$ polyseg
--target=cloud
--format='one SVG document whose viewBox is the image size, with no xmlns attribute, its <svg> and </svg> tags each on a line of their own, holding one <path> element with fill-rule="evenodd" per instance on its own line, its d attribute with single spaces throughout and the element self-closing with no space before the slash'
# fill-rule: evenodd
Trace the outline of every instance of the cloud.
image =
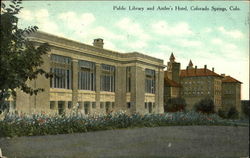
<svg viewBox="0 0 250 158">
<path fill-rule="evenodd" d="M 137 50 L 140 49 L 144 48 L 148 45 L 147 44 L 145 41 L 137 40 L 137 41 L 130 43 L 127 44 L 128 46 L 132 48 Z"/>
<path fill-rule="evenodd" d="M 163 51 L 165 52 L 169 52 L 168 53 L 175 51 L 173 50 L 175 49 L 167 45 L 159 45 L 158 48 Z"/>
<path fill-rule="evenodd" d="M 210 42 L 217 45 L 221 45 L 223 42 L 221 39 L 217 38 L 213 38 Z"/>
<path fill-rule="evenodd" d="M 61 20 L 62 24 L 63 25 L 67 26 L 67 27 L 75 32 L 79 33 L 86 32 L 85 29 L 95 21 L 95 16 L 91 13 L 84 13 L 79 15 L 74 12 L 70 11 L 68 12 L 62 13 L 58 15 L 58 19 Z"/>
<path fill-rule="evenodd" d="M 178 23 L 173 25 L 169 25 L 167 22 L 163 21 L 159 21 L 151 25 L 153 30 L 154 30 L 154 32 L 161 35 L 172 36 L 179 36 L 192 35 L 193 33 L 189 27 L 189 25 L 187 23 L 183 22 Z"/>
<path fill-rule="evenodd" d="M 92 29 L 91 29 L 87 32 L 90 36 L 94 36 L 98 37 L 97 36 L 101 38 L 108 39 L 124 40 L 125 38 L 124 36 L 117 34 L 116 34 L 112 32 L 106 28 L 102 26 L 97 26 L 99 27 L 96 27 Z"/>
<path fill-rule="evenodd" d="M 20 18 L 27 21 L 32 21 L 34 18 L 32 15 L 31 11 L 26 9 L 22 9 L 19 14 L 18 17 L 19 15 L 19 19 Z"/>
<path fill-rule="evenodd" d="M 236 38 L 242 38 L 243 37 L 243 33 L 241 31 L 237 30 L 227 30 L 223 27 L 222 26 L 218 28 L 219 31 L 224 34 L 231 37 Z"/>
<path fill-rule="evenodd" d="M 30 23 L 35 23 L 36 26 L 38 26 L 39 30 L 42 31 L 53 34 L 60 36 L 64 36 L 64 34 L 59 31 L 58 26 L 50 17 L 50 15 L 47 9 L 40 9 L 35 11 L 31 11 L 26 9 L 22 9 L 19 15 L 21 25 L 26 21 L 28 21 Z"/>
<path fill-rule="evenodd" d="M 193 40 L 180 39 L 176 41 L 182 46 L 187 47 L 198 47 L 202 46 L 202 42 L 194 40 Z"/>
<path fill-rule="evenodd" d="M 115 25 L 122 30 L 126 32 L 125 33 L 129 34 L 129 36 L 134 36 L 140 39 L 145 41 L 150 39 L 151 37 L 147 34 L 145 32 L 138 23 L 136 23 L 132 20 L 129 18 L 124 18 L 120 20 L 119 20 Z"/>
<path fill-rule="evenodd" d="M 206 28 L 202 31 L 205 33 L 209 33 L 212 32 L 212 29 L 210 28 Z"/>
</svg>

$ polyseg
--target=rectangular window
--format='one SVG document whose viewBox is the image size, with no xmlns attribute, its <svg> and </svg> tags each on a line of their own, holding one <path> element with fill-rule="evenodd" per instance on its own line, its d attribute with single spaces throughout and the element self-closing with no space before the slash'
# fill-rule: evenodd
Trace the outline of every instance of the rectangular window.
<svg viewBox="0 0 250 158">
<path fill-rule="evenodd" d="M 72 107 L 72 101 L 68 101 L 68 109 L 71 109 Z"/>
<path fill-rule="evenodd" d="M 129 102 L 127 102 L 127 108 L 131 108 L 131 103 Z"/>
<path fill-rule="evenodd" d="M 126 90 L 127 92 L 131 92 L 131 67 L 126 67 Z"/>
<path fill-rule="evenodd" d="M 145 109 L 147 109 L 147 104 L 149 103 L 145 102 Z"/>
<path fill-rule="evenodd" d="M 92 108 L 95 109 L 96 107 L 96 102 L 92 102 Z"/>
<path fill-rule="evenodd" d="M 54 110 L 55 108 L 55 101 L 50 101 L 50 109 Z"/>
<path fill-rule="evenodd" d="M 71 66 L 71 58 L 58 55 L 52 54 L 51 55 L 51 64 L 52 66 L 50 70 L 53 74 L 53 78 L 50 79 L 50 87 L 52 88 L 56 88 L 71 89 L 71 77 L 72 79 L 71 71 L 72 73 Z"/>
<path fill-rule="evenodd" d="M 79 65 L 78 71 L 79 69 L 78 76 L 78 88 L 84 90 L 89 90 L 94 91 L 95 89 L 95 63 L 87 61 L 82 61 L 82 60 L 78 62 L 78 67 Z"/>
<path fill-rule="evenodd" d="M 101 67 L 100 85 L 101 91 L 105 91 L 114 92 L 115 90 L 115 68 L 114 66 L 102 64 Z"/>
<path fill-rule="evenodd" d="M 104 104 L 106 103 L 102 102 L 100 104 L 100 108 L 103 109 L 105 105 Z"/>
<path fill-rule="evenodd" d="M 145 72 L 145 92 L 148 93 L 155 93 L 155 72 L 154 70 L 146 69 Z"/>
</svg>

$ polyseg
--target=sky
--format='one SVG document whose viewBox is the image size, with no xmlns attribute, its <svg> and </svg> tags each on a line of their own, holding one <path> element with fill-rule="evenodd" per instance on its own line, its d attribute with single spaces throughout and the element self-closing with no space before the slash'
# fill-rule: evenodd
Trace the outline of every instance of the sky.
<svg viewBox="0 0 250 158">
<path fill-rule="evenodd" d="M 36 25 L 42 31 L 71 39 L 77 41 L 92 45 L 94 38 L 104 38 L 104 48 L 125 53 L 134 51 L 149 55 L 163 60 L 166 65 L 172 51 L 175 55 L 176 61 L 181 63 L 181 68 L 185 69 L 188 64 L 190 59 L 199 68 L 203 68 L 205 64 L 210 70 L 214 67 L 216 73 L 220 74 L 224 73 L 233 77 L 242 82 L 242 99 L 249 99 L 249 2 L 245 1 L 200 1 L 196 2 L 178 1 L 152 1 L 148 2 L 144 1 L 24 1 L 22 5 L 24 7 L 19 16 L 19 27 L 24 28 L 24 27 Z M 193 10 L 190 8 L 208 8 L 209 10 Z M 187 10 L 176 10 L 176 8 L 187 8 Z M 159 7 L 166 10 L 159 9 Z"/>
</svg>

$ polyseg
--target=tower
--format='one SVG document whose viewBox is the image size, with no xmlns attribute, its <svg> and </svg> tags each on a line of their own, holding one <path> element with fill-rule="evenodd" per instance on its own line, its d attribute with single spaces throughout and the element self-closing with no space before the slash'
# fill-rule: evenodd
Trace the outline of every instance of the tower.
<svg viewBox="0 0 250 158">
<path fill-rule="evenodd" d="M 169 62 L 167 64 L 167 77 L 172 80 L 178 83 L 180 82 L 180 63 L 176 62 L 175 63 L 175 58 L 173 53 L 171 53 L 171 55 L 169 59 Z"/>
</svg>

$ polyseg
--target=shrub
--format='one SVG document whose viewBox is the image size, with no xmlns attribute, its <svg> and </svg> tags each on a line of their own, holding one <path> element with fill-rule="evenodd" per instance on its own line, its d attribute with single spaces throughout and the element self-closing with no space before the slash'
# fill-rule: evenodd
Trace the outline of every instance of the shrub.
<svg viewBox="0 0 250 158">
<path fill-rule="evenodd" d="M 250 110 L 250 104 L 249 100 L 243 100 L 241 104 L 243 105 L 241 105 L 242 111 L 242 112 L 245 116 L 249 118 Z"/>
<path fill-rule="evenodd" d="M 197 103 L 196 103 L 194 107 L 197 112 L 200 112 L 208 114 L 213 113 L 215 113 L 215 108 L 214 110 L 215 106 L 213 100 L 210 98 L 207 97 L 201 100 Z"/>
<path fill-rule="evenodd" d="M 172 98 L 168 99 L 167 103 L 164 105 L 164 111 L 167 112 L 171 112 L 184 111 L 187 104 L 186 103 L 185 99 L 183 98 L 178 97 L 176 98 Z"/>
<path fill-rule="evenodd" d="M 158 126 L 179 125 L 230 125 L 233 123 L 226 122 L 217 115 L 215 114 L 204 115 L 203 113 L 199 113 L 192 111 L 186 112 L 180 112 L 160 114 L 149 114 L 145 115 L 137 114 L 128 115 L 123 112 L 118 112 L 113 114 L 82 117 L 76 115 L 68 116 L 57 116 L 37 115 L 27 116 L 7 115 L 4 120 L 0 120 L 0 137 L 28 136 L 55 134 L 59 134 L 74 133 L 104 130 L 124 128 L 143 127 L 154 127 Z"/>
<path fill-rule="evenodd" d="M 239 113 L 235 107 L 231 107 L 228 112 L 227 114 L 227 118 L 231 119 L 235 119 L 239 118 Z"/>
<path fill-rule="evenodd" d="M 218 115 L 222 118 L 227 118 L 227 112 L 221 109 L 218 110 Z"/>
</svg>

